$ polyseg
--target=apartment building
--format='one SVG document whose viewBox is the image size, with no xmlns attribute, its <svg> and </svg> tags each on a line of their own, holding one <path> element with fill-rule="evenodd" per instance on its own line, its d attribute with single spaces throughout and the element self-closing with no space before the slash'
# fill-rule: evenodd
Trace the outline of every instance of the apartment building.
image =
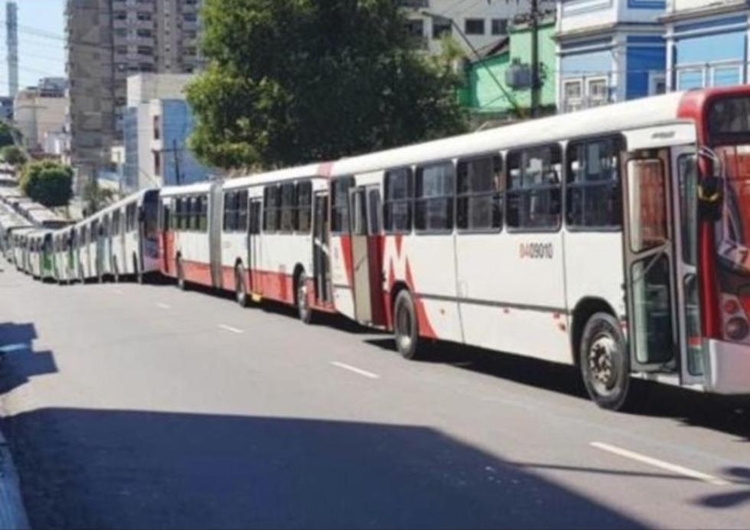
<svg viewBox="0 0 750 530">
<path fill-rule="evenodd" d="M 123 142 L 123 114 L 127 104 L 127 77 L 144 72 L 189 73 L 199 69 L 202 63 L 197 44 L 200 31 L 198 16 L 201 0 L 67 0 L 66 8 L 68 51 L 68 75 L 71 80 L 70 91 L 70 115 L 72 160 L 78 171 L 80 186 L 110 163 L 110 151 L 113 144 Z"/>
<path fill-rule="evenodd" d="M 49 153 L 47 141 L 49 137 L 58 135 L 62 138 L 65 134 L 68 101 L 66 94 L 67 83 L 65 79 L 51 78 L 41 79 L 38 86 L 25 88 L 19 91 L 14 99 L 13 106 L 14 123 L 21 134 L 24 147 L 30 151 L 43 152 Z"/>
</svg>

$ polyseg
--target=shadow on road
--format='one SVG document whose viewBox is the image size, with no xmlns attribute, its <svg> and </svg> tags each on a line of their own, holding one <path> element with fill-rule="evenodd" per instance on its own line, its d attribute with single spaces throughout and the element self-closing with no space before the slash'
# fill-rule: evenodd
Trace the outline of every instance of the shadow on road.
<svg viewBox="0 0 750 530">
<path fill-rule="evenodd" d="M 37 334 L 35 326 L 29 323 L 19 324 L 5 322 L 0 325 L 0 394 L 4 394 L 28 382 L 30 377 L 58 372 L 52 353 L 48 351 L 33 352 L 33 341 L 37 339 Z M 18 358 L 23 358 L 23 362 L 13 362 Z"/>
<path fill-rule="evenodd" d="M 121 411 L 103 411 L 54 408 L 21 414 L 7 419 L 3 428 L 11 434 L 15 459 L 21 475 L 25 501 L 34 527 L 52 528 L 486 528 L 490 527 L 631 528 L 641 524 L 614 510 L 431 429 L 422 427 L 284 418 Z"/>
<path fill-rule="evenodd" d="M 448 364 L 457 368 L 538 388 L 549 390 L 589 401 L 578 368 L 451 343 L 427 343 L 427 359 L 422 362 Z M 633 390 L 644 396 L 635 414 L 675 419 L 685 426 L 703 427 L 738 436 L 744 441 L 750 441 L 750 397 L 730 398 L 697 392 L 680 388 L 637 380 L 632 380 Z M 394 340 L 388 336 L 366 339 L 367 343 L 395 353 Z"/>
</svg>

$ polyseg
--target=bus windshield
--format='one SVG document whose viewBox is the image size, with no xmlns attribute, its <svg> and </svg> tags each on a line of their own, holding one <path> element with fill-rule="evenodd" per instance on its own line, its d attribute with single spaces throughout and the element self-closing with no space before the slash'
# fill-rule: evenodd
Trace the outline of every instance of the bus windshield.
<svg viewBox="0 0 750 530">
<path fill-rule="evenodd" d="M 713 102 L 708 111 L 708 123 L 709 143 L 722 162 L 724 181 L 724 204 L 721 222 L 716 224 L 716 240 L 718 256 L 718 280 L 722 297 L 722 303 L 731 310 L 737 302 L 744 310 L 745 316 L 750 317 L 750 96 L 734 96 Z M 743 333 L 745 339 L 748 334 Z"/>
</svg>

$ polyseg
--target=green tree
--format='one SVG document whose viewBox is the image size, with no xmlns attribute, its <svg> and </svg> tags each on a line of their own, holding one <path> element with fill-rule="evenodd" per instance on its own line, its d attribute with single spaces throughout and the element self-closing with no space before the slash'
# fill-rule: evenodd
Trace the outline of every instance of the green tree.
<svg viewBox="0 0 750 530">
<path fill-rule="evenodd" d="M 9 145 L 2 148 L 1 155 L 4 161 L 9 164 L 17 167 L 23 165 L 27 159 L 25 155 L 22 150 L 18 147 L 14 145 Z"/>
<path fill-rule="evenodd" d="M 100 187 L 97 180 L 92 180 L 83 187 L 82 194 L 82 198 L 84 202 L 84 215 L 86 216 L 91 215 L 105 207 L 116 199 L 117 199 L 117 193 L 112 189 Z"/>
<path fill-rule="evenodd" d="M 73 172 L 72 168 L 51 161 L 32 162 L 25 166 L 20 181 L 20 185 L 24 193 L 35 201 L 48 207 L 67 206 L 72 196 L 72 190 Z"/>
<path fill-rule="evenodd" d="M 201 47 L 210 64 L 204 73 L 188 87 L 188 99 L 198 120 L 189 144 L 201 161 L 220 168 L 271 167 L 341 157 L 440 137 L 465 130 L 465 116 L 455 95 L 459 80 L 450 67 L 425 58 L 416 51 L 405 28 L 403 15 L 393 0 L 205 0 L 202 16 L 205 30 Z"/>
<path fill-rule="evenodd" d="M 13 130 L 11 128 L 8 124 L 4 122 L 0 122 L 0 148 L 2 147 L 9 146 L 14 144 Z"/>
</svg>

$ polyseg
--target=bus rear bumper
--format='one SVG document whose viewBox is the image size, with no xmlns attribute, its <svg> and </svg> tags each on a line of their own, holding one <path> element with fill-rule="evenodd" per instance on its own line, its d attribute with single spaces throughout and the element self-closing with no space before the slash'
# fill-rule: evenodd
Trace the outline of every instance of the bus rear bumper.
<svg viewBox="0 0 750 530">
<path fill-rule="evenodd" d="M 750 346 L 743 344 L 738 344 L 715 340 L 708 340 L 708 357 L 707 390 L 720 394 L 730 395 L 735 394 L 750 394 Z"/>
</svg>

